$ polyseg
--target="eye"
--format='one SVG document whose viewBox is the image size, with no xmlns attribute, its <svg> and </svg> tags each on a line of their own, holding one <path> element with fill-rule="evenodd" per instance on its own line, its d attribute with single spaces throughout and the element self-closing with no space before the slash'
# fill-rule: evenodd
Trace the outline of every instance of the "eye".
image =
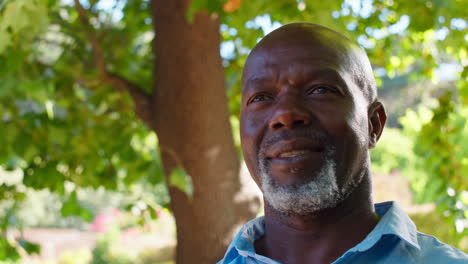
<svg viewBox="0 0 468 264">
<path fill-rule="evenodd" d="M 264 94 L 256 94 L 258 95 L 254 95 L 248 102 L 248 104 L 258 102 L 266 101 L 271 99 L 272 97 L 270 95 Z"/>
<path fill-rule="evenodd" d="M 316 94 L 336 93 L 338 93 L 337 92 L 336 88 L 325 86 L 316 86 L 309 89 L 308 88 L 307 95 Z"/>
</svg>

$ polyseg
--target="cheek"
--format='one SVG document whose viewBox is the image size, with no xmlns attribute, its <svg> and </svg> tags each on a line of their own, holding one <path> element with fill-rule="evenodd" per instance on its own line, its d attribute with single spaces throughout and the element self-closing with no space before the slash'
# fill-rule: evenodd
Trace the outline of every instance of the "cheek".
<svg viewBox="0 0 468 264">
<path fill-rule="evenodd" d="M 348 123 L 350 128 L 355 134 L 362 149 L 363 148 L 368 149 L 369 131 L 368 122 L 367 105 L 366 101 L 362 98 L 358 97 L 355 101 L 354 107 L 351 109 Z"/>
<path fill-rule="evenodd" d="M 367 114 L 362 108 L 358 108 L 353 105 L 346 107 L 324 108 L 318 117 L 323 127 L 332 138 L 336 149 L 336 154 L 337 176 L 340 186 L 359 173 L 366 164 L 368 153 L 368 146 L 367 142 L 368 138 L 368 124 L 366 118 Z"/>
<path fill-rule="evenodd" d="M 244 157 L 247 166 L 251 174 L 255 181 L 257 181 L 258 167 L 258 150 L 261 143 L 263 136 L 264 126 L 264 122 L 262 118 L 244 112 L 241 116 L 240 124 L 241 144 Z"/>
<path fill-rule="evenodd" d="M 241 113 L 240 124 L 241 140 L 243 147 L 247 149 L 254 148 L 258 147 L 262 138 L 263 132 L 266 124 L 265 119 L 261 115 L 249 113 Z"/>
<path fill-rule="evenodd" d="M 366 118 L 366 114 L 362 111 L 358 111 L 357 109 L 352 109 L 349 114 L 344 121 L 346 124 L 346 130 L 349 135 L 347 136 L 354 139 L 356 145 L 360 148 L 367 148 L 368 144 L 368 123 Z"/>
<path fill-rule="evenodd" d="M 342 139 L 346 141 L 351 141 L 360 146 L 367 146 L 367 137 L 368 125 L 365 113 L 364 111 L 359 111 L 358 108 L 351 106 L 343 106 L 339 107 L 333 106 L 335 107 L 323 107 L 317 116 L 321 124 L 329 134 L 329 135 L 338 140 Z"/>
</svg>

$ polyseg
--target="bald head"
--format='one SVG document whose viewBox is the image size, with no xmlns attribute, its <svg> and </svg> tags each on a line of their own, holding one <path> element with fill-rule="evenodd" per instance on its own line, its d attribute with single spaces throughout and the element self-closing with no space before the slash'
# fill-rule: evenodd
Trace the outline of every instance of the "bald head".
<svg viewBox="0 0 468 264">
<path fill-rule="evenodd" d="M 261 40 L 248 57 L 244 69 L 240 125 L 242 147 L 246 163 L 253 177 L 264 193 L 265 203 L 283 214 L 303 215 L 316 213 L 336 206 L 356 192 L 368 197 L 370 190 L 362 179 L 368 179 L 370 162 L 369 149 L 374 147 L 381 133 L 386 120 L 384 108 L 376 97 L 376 87 L 370 63 L 364 51 L 357 45 L 339 33 L 319 25 L 303 23 L 297 23 L 284 26 L 274 31 Z"/>
<path fill-rule="evenodd" d="M 254 62 L 259 53 L 268 53 L 272 56 L 287 49 L 307 50 L 307 52 L 315 52 L 321 55 L 325 64 L 328 59 L 340 62 L 342 69 L 347 72 L 368 101 L 368 103 L 374 102 L 377 98 L 376 85 L 370 62 L 365 52 L 356 44 L 342 34 L 320 25 L 309 23 L 292 23 L 283 26 L 275 30 L 266 36 L 257 44 L 249 55 L 244 70 L 244 75 L 243 84 L 245 84 L 245 73 Z"/>
</svg>

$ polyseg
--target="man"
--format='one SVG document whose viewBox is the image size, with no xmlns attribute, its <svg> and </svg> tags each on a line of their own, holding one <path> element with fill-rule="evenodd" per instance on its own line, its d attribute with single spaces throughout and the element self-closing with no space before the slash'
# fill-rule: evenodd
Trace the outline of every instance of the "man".
<svg viewBox="0 0 468 264">
<path fill-rule="evenodd" d="M 339 33 L 319 25 L 304 23 L 295 23 L 281 27 L 263 38 L 251 52 L 244 66 L 241 115 L 241 138 L 245 161 L 254 180 L 263 192 L 265 204 L 265 216 L 251 221 L 243 227 L 228 249 L 224 258 L 219 263 L 226 264 L 249 263 L 422 263 L 468 263 L 467 255 L 427 235 L 418 233 L 412 221 L 397 205 L 391 202 L 373 205 L 371 197 L 371 189 L 369 149 L 375 147 L 384 127 L 386 116 L 383 105 L 377 100 L 376 86 L 371 67 L 366 54 L 361 48 Z"/>
</svg>

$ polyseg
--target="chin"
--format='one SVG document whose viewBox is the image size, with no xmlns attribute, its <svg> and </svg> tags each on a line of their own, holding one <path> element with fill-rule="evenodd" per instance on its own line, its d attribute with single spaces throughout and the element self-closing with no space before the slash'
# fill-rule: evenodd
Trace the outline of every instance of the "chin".
<svg viewBox="0 0 468 264">
<path fill-rule="evenodd" d="M 263 192 L 265 200 L 272 208 L 284 215 L 316 215 L 328 209 L 335 208 L 343 201 L 354 191 L 361 181 L 363 177 L 357 177 L 352 181 L 339 187 L 337 182 L 336 165 L 332 159 L 327 158 L 318 173 L 309 181 L 304 183 L 287 185 L 279 184 L 277 180 L 268 173 L 265 166 L 260 166 L 261 184 L 261 188 Z"/>
</svg>

